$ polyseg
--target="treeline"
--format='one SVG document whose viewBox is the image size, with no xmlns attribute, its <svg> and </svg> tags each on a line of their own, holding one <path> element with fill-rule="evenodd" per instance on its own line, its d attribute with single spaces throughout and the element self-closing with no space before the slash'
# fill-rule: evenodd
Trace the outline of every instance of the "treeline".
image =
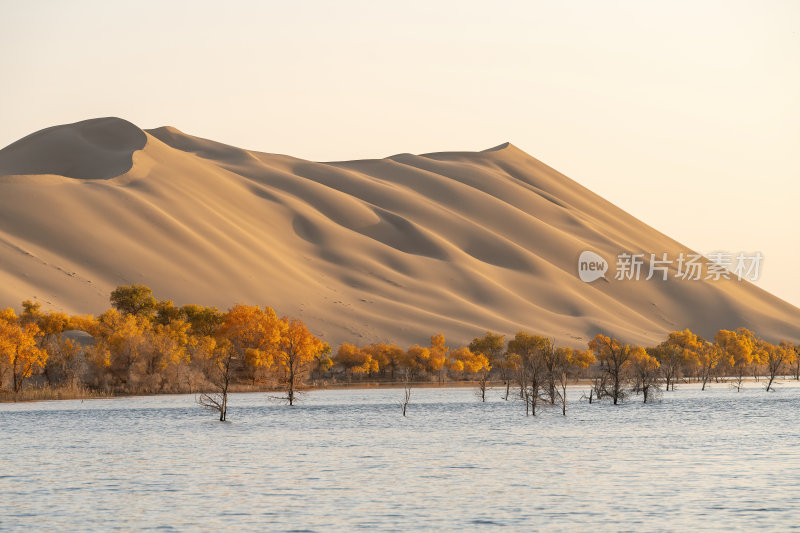
<svg viewBox="0 0 800 533">
<path fill-rule="evenodd" d="M 566 413 L 566 384 L 579 379 L 589 380 L 588 401 L 608 398 L 616 404 L 632 393 L 641 394 L 645 402 L 663 388 L 670 390 L 678 380 L 695 379 L 705 387 L 709 380 L 732 378 L 738 389 L 746 377 L 766 376 L 768 390 L 777 375 L 790 374 L 800 380 L 800 347 L 786 342 L 771 345 L 744 328 L 733 331 L 721 330 L 709 341 L 687 330 L 672 332 L 660 345 L 649 347 L 632 345 L 598 334 L 583 351 L 557 345 L 547 337 L 521 332 L 509 339 L 489 331 L 466 346 L 450 348 L 442 334 L 432 336 L 428 345 L 404 348 L 384 343 L 357 346 L 346 342 L 335 350 L 312 334 L 301 320 L 279 316 L 270 308 L 238 304 L 227 311 L 196 305 L 176 306 L 168 300 L 157 300 L 145 285 L 118 286 L 110 296 L 112 308 L 98 316 L 72 316 L 56 312 L 43 312 L 38 303 L 24 301 L 19 315 L 12 309 L 0 310 L 0 387 L 17 396 L 28 381 L 35 386 L 110 394 L 162 393 L 197 393 L 202 404 L 219 412 L 224 421 L 229 390 L 281 390 L 287 403 L 294 404 L 298 389 L 313 384 L 368 381 L 399 382 L 466 380 L 477 382 L 481 399 L 485 400 L 488 382 L 501 381 L 505 388 L 504 397 L 524 400 L 527 413 L 535 415 L 540 402 L 558 406 Z"/>
</svg>

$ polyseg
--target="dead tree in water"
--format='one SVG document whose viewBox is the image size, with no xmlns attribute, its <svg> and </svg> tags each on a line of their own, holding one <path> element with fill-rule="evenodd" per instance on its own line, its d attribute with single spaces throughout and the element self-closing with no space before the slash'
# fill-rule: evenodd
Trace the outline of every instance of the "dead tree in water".
<svg viewBox="0 0 800 533">
<path fill-rule="evenodd" d="M 404 399 L 400 404 L 402 409 L 402 413 L 405 418 L 406 415 L 407 407 L 410 401 L 412 384 L 410 380 L 408 372 L 406 372 L 404 380 Z"/>
<path fill-rule="evenodd" d="M 479 383 L 479 395 L 481 399 L 481 402 L 485 402 L 485 398 L 487 386 L 489 375 L 489 371 L 483 371 L 479 376 L 478 385 Z"/>
<path fill-rule="evenodd" d="M 562 368 L 567 366 L 566 360 L 568 357 L 563 349 L 556 349 L 555 344 L 555 338 L 550 338 L 542 354 L 546 384 L 545 391 L 551 406 L 555 404 L 558 395 L 557 390 L 557 384 L 560 380 L 560 376 Z"/>
<path fill-rule="evenodd" d="M 220 417 L 219 420 L 225 422 L 227 417 L 227 409 L 228 393 L 231 377 L 232 362 L 235 351 L 229 342 L 215 350 L 215 367 L 216 375 L 212 376 L 211 380 L 217 390 L 213 392 L 201 394 L 198 400 L 198 404 L 210 410 L 219 412 Z"/>
<path fill-rule="evenodd" d="M 559 376 L 559 381 L 558 379 L 560 389 L 558 393 L 560 400 L 562 411 L 562 415 L 566 417 L 567 393 L 568 376 L 566 371 L 563 371 Z"/>
<path fill-rule="evenodd" d="M 602 400 L 607 390 L 607 376 L 604 370 L 597 364 L 593 369 L 592 382 L 588 399 L 590 404 L 595 400 Z"/>
</svg>

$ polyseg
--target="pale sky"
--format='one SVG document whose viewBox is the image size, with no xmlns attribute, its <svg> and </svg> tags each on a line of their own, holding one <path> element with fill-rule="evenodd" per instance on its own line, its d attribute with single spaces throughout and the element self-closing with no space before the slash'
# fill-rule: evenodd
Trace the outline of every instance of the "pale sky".
<svg viewBox="0 0 800 533">
<path fill-rule="evenodd" d="M 447 150 L 481 150 L 508 140 L 668 235 L 699 251 L 761 251 L 765 257 L 760 286 L 800 307 L 800 9 L 800 1 L 694 1 L 408 2 L 218 2 L 105 1 L 31 2 L 0 0 L 0 147 L 47 126 L 102 116 L 120 116 L 146 129 L 169 124 L 185 132 L 255 150 L 289 154 L 313 160 L 339 160 Z"/>
</svg>

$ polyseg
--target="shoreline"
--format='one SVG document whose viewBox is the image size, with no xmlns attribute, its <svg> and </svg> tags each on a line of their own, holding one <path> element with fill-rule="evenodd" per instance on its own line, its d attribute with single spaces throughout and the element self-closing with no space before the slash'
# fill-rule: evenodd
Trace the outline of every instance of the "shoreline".
<svg viewBox="0 0 800 533">
<path fill-rule="evenodd" d="M 0 394 L 0 404 L 26 403 L 69 400 L 99 400 L 132 397 L 147 397 L 177 395 L 199 395 L 208 391 L 176 392 L 116 392 L 108 393 L 85 390 L 75 391 L 68 389 L 45 389 L 24 390 L 20 394 L 22 398 L 16 398 L 13 393 L 7 392 Z M 403 389 L 406 385 L 402 382 L 360 382 L 356 383 L 337 383 L 304 387 L 297 392 L 309 392 L 327 390 L 361 390 L 384 389 Z M 411 382 L 412 389 L 429 388 L 478 388 L 479 383 L 475 381 L 439 382 Z M 265 387 L 261 388 L 247 386 L 232 387 L 229 394 L 247 394 L 281 393 L 283 390 Z M 708 381 L 707 388 L 722 385 L 734 386 L 735 378 L 727 377 Z M 581 387 L 591 387 L 592 379 L 578 379 L 568 385 L 570 389 Z M 774 384 L 798 382 L 793 376 L 781 376 L 775 378 Z M 743 383 L 751 384 L 756 383 L 761 384 L 768 381 L 768 377 L 744 378 Z M 503 389 L 506 384 L 501 381 L 492 381 L 487 383 L 487 389 Z M 701 385 L 700 381 L 681 381 L 678 386 Z M 511 384 L 511 392 L 515 391 L 516 385 Z"/>
</svg>

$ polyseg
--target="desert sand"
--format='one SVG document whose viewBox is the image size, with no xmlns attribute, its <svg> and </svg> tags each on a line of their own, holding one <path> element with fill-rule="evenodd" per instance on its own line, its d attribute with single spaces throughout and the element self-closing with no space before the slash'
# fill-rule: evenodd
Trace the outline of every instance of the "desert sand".
<svg viewBox="0 0 800 533">
<path fill-rule="evenodd" d="M 691 251 L 509 143 L 481 152 L 447 152 L 418 155 L 400 154 L 381 159 L 324 163 L 241 149 L 189 135 L 169 126 L 146 131 L 119 118 L 102 118 L 44 129 L 0 150 L 0 306 L 18 307 L 23 299 L 35 299 L 48 308 L 74 313 L 99 313 L 109 307 L 108 293 L 119 284 L 143 283 L 177 304 L 198 303 L 226 309 L 236 302 L 270 305 L 280 314 L 302 317 L 311 330 L 330 343 L 392 341 L 403 345 L 426 342 L 432 333 L 443 332 L 452 344 L 463 343 L 487 330 L 511 334 L 522 329 L 555 337 L 557 342 L 580 346 L 600 332 L 643 345 L 661 341 L 668 331 L 688 327 L 709 338 L 720 328 L 748 327 L 769 341 L 800 341 L 800 310 L 746 281 L 616 281 L 612 276 L 586 284 L 577 277 L 577 259 L 582 250 L 593 250 L 612 262 L 621 251 L 677 254 Z"/>
</svg>

